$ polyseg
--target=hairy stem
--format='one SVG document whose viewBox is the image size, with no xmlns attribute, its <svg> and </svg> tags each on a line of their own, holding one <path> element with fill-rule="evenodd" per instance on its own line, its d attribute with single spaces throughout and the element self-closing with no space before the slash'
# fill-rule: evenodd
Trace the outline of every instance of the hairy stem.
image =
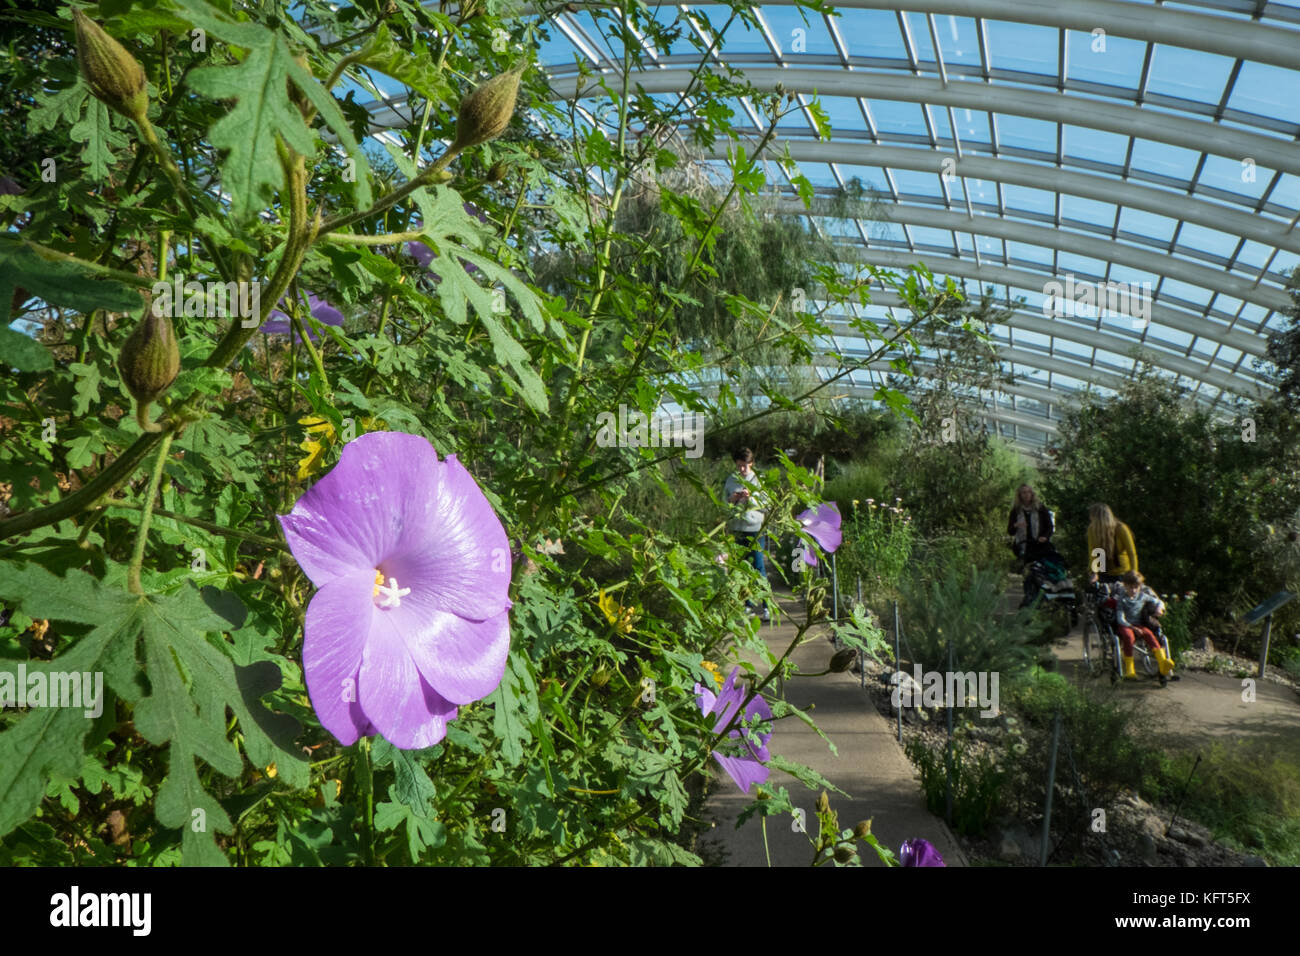
<svg viewBox="0 0 1300 956">
<path fill-rule="evenodd" d="M 155 499 L 173 438 L 173 434 L 169 431 L 163 438 L 142 506 L 142 513 L 136 536 L 133 553 L 128 571 L 128 589 L 132 594 L 142 595 L 141 570 Z"/>
</svg>

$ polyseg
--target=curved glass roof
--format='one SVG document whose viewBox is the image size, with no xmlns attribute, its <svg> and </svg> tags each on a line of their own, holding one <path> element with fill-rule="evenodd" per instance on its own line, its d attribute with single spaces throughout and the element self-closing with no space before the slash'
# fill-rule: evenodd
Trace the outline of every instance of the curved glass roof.
<svg viewBox="0 0 1300 956">
<path fill-rule="evenodd" d="M 840 0 L 833 15 L 778 2 L 755 5 L 755 26 L 733 22 L 715 56 L 765 92 L 779 85 L 798 96 L 802 111 L 785 119 L 769 156 L 788 152 L 815 187 L 829 194 L 856 179 L 876 192 L 883 221 L 816 222 L 853 259 L 900 269 L 920 261 L 977 297 L 988 286 L 1015 311 L 994 333 L 1000 358 L 1013 379 L 993 401 L 988 417 L 1001 434 L 1030 448 L 1050 441 L 1060 410 L 1087 384 L 1108 393 L 1133 374 L 1140 357 L 1191 387 L 1195 400 L 1220 410 L 1235 397 L 1256 397 L 1269 388 L 1253 367 L 1290 303 L 1284 284 L 1300 255 L 1300 5 L 1250 0 L 1156 3 L 1149 0 L 907 0 L 906 10 L 880 0 Z M 579 70 L 612 74 L 621 66 L 621 40 L 588 8 L 571 6 L 554 14 L 542 54 L 556 98 L 574 98 Z M 684 41 L 658 51 L 643 39 L 648 56 L 635 81 L 650 95 L 681 92 L 700 54 Z M 654 7 L 657 18 L 707 36 L 692 16 L 703 10 L 715 24 L 726 22 L 727 7 L 685 4 Z M 844 316 L 832 317 L 831 349 L 848 358 L 870 349 Z M 869 396 L 890 369 L 883 363 L 854 373 L 840 393 Z M 731 101 L 742 136 L 756 139 L 764 122 L 752 102 Z M 834 127 L 829 141 L 819 139 L 808 105 L 815 94 Z M 400 97 L 371 103 L 377 128 L 402 112 Z M 780 183 L 793 211 L 803 211 L 785 170 L 771 162 L 768 180 Z M 882 289 L 866 312 L 880 314 L 899 303 Z"/>
</svg>

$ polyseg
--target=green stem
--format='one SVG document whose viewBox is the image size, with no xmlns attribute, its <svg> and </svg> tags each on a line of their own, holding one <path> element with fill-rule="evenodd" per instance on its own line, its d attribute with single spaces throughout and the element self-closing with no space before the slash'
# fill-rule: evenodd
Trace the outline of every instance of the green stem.
<svg viewBox="0 0 1300 956">
<path fill-rule="evenodd" d="M 144 593 L 141 583 L 141 568 L 151 520 L 154 502 L 172 441 L 173 435 L 169 430 L 163 438 L 142 506 L 142 514 L 138 528 L 132 557 L 128 572 L 128 591 L 139 596 Z"/>
<path fill-rule="evenodd" d="M 362 855 L 364 866 L 374 866 L 374 796 L 373 769 L 371 759 L 371 748 L 372 738 L 363 736 L 359 743 L 360 762 L 358 769 L 361 788 L 365 802 L 363 809 L 363 836 Z"/>
<path fill-rule="evenodd" d="M 422 230 L 395 233 L 377 234 L 343 233 L 335 232 L 325 233 L 318 237 L 318 241 L 338 244 L 381 245 L 398 244 L 409 241 L 418 240 L 425 234 Z"/>
<path fill-rule="evenodd" d="M 142 138 L 156 156 L 177 197 L 191 221 L 198 222 L 199 213 L 190 194 L 183 177 L 170 152 L 160 141 L 152 124 L 144 114 L 134 118 Z M 233 276 L 218 246 L 211 244 L 208 250 L 223 281 L 228 283 L 233 281 Z"/>
<path fill-rule="evenodd" d="M 192 525 L 215 535 L 247 541 L 251 544 L 286 553 L 291 552 L 283 541 L 221 526 L 203 519 L 196 518 L 161 509 L 154 509 L 153 514 L 157 517 Z M 130 502 L 111 501 L 104 504 L 102 509 L 144 510 L 142 505 Z M 86 528 L 101 516 L 102 511 L 97 511 L 88 522 Z"/>
</svg>

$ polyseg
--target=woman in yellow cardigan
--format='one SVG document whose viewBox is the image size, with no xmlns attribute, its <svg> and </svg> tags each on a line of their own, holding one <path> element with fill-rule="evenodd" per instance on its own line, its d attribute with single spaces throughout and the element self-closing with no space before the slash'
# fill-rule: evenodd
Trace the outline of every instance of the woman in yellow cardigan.
<svg viewBox="0 0 1300 956">
<path fill-rule="evenodd" d="M 1097 580 L 1099 572 L 1108 579 L 1115 579 L 1129 571 L 1138 571 L 1138 561 L 1133 535 L 1128 526 L 1117 520 L 1108 506 L 1102 503 L 1095 503 L 1089 508 L 1090 521 L 1086 535 L 1091 582 Z"/>
</svg>

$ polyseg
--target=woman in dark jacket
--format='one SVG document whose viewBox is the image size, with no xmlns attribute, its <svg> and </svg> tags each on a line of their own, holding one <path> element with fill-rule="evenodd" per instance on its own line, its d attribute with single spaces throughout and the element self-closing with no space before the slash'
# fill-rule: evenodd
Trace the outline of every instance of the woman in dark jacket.
<svg viewBox="0 0 1300 956">
<path fill-rule="evenodd" d="M 1014 553 L 1023 560 L 1030 561 L 1053 552 L 1050 542 L 1054 529 L 1050 512 L 1039 500 L 1033 489 L 1028 484 L 1022 484 L 1019 488 L 1009 516 L 1007 533 L 1012 537 L 1011 547 Z"/>
</svg>

